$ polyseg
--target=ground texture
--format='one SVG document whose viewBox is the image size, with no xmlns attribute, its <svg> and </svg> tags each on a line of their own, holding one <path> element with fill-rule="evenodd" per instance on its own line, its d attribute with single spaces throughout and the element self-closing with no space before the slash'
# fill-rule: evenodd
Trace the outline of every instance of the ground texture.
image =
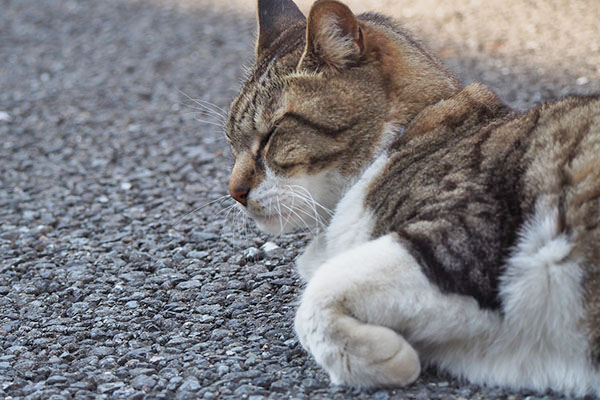
<svg viewBox="0 0 600 400">
<path fill-rule="evenodd" d="M 414 384 L 403 390 L 362 391 L 330 386 L 327 377 L 301 349 L 291 327 L 301 285 L 292 263 L 308 237 L 303 234 L 271 239 L 246 226 L 229 207 L 232 200 L 219 200 L 187 216 L 190 211 L 225 195 L 231 158 L 219 127 L 219 108 L 207 113 L 205 100 L 226 110 L 251 59 L 254 30 L 253 2 L 193 0 L 0 0 L 0 398 L 54 399 L 144 399 L 279 398 L 430 399 L 559 398 L 553 394 L 515 393 L 465 384 L 429 370 Z M 396 15 L 421 36 L 467 83 L 476 80 L 489 84 L 507 103 L 519 108 L 568 93 L 600 92 L 600 1 L 559 1 L 357 1 L 350 3 L 358 10 L 376 9 Z M 268 251 L 260 249 L 269 240 L 279 247 Z M 310 2 L 302 1 L 301 7 L 306 12 Z"/>
</svg>

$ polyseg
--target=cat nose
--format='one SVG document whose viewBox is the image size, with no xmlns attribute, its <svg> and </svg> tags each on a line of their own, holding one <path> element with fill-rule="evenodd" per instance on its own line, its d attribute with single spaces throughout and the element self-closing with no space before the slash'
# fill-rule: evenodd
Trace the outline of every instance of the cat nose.
<svg viewBox="0 0 600 400">
<path fill-rule="evenodd" d="M 229 190 L 231 195 L 234 199 L 245 207 L 247 206 L 247 199 L 250 189 L 249 187 L 241 185 L 242 186 L 230 187 Z"/>
</svg>

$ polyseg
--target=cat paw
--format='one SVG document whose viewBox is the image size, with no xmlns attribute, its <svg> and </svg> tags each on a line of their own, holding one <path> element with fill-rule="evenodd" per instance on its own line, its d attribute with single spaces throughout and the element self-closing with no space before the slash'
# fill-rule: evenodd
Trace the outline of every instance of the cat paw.
<svg viewBox="0 0 600 400">
<path fill-rule="evenodd" d="M 411 345 L 400 335 L 390 329 L 380 326 L 361 324 L 353 333 L 345 355 L 346 362 L 341 371 L 329 371 L 333 383 L 338 384 L 362 387 L 392 387 L 405 386 L 415 381 L 420 373 L 420 361 L 418 355 Z"/>
<path fill-rule="evenodd" d="M 305 318 L 302 307 L 296 319 L 296 330 L 304 347 L 314 355 L 316 362 L 326 370 L 334 384 L 358 387 L 396 387 L 408 385 L 416 380 L 420 373 L 420 361 L 417 353 L 405 339 L 394 331 L 385 327 L 363 323 L 350 316 L 337 316 L 322 324 L 318 323 L 319 319 L 314 314 L 309 318 Z"/>
</svg>

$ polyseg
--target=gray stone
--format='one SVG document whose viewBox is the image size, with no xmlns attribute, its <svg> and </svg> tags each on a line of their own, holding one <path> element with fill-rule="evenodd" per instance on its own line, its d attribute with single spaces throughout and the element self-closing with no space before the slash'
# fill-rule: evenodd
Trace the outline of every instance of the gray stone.
<svg viewBox="0 0 600 400">
<path fill-rule="evenodd" d="M 182 290 L 193 289 L 202 287 L 203 283 L 197 280 L 192 279 L 192 280 L 182 282 L 177 285 L 177 288 Z"/>
<path fill-rule="evenodd" d="M 187 256 L 188 258 L 203 259 L 209 256 L 210 253 L 206 251 L 191 251 L 187 253 Z"/>
<path fill-rule="evenodd" d="M 185 378 L 183 382 L 179 387 L 178 390 L 184 392 L 195 392 L 201 389 L 201 387 L 200 383 L 197 378 L 193 376 L 188 376 L 190 377 Z"/>
<path fill-rule="evenodd" d="M 147 390 L 151 389 L 156 385 L 156 381 L 153 377 L 142 374 L 137 376 L 132 380 L 131 384 L 133 388 L 143 390 Z"/>
<path fill-rule="evenodd" d="M 113 392 L 121 388 L 125 385 L 123 382 L 117 381 L 115 382 L 109 382 L 98 385 L 97 389 L 100 393 L 105 394 Z"/>
</svg>

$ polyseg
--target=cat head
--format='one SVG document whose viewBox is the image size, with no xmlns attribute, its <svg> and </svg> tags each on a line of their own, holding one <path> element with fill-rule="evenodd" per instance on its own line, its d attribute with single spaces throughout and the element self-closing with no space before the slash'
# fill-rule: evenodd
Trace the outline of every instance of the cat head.
<svg viewBox="0 0 600 400">
<path fill-rule="evenodd" d="M 370 162 L 383 143 L 390 126 L 405 125 L 423 108 L 455 93 L 460 88 L 454 76 L 390 19 L 374 14 L 365 14 L 357 18 L 346 5 L 334 0 L 317 0 L 306 18 L 291 0 L 258 0 L 258 37 L 255 50 L 255 62 L 239 95 L 232 104 L 225 131 L 235 159 L 229 187 L 232 196 L 263 230 L 277 234 L 302 226 L 310 227 L 325 224 L 345 189 Z"/>
</svg>

